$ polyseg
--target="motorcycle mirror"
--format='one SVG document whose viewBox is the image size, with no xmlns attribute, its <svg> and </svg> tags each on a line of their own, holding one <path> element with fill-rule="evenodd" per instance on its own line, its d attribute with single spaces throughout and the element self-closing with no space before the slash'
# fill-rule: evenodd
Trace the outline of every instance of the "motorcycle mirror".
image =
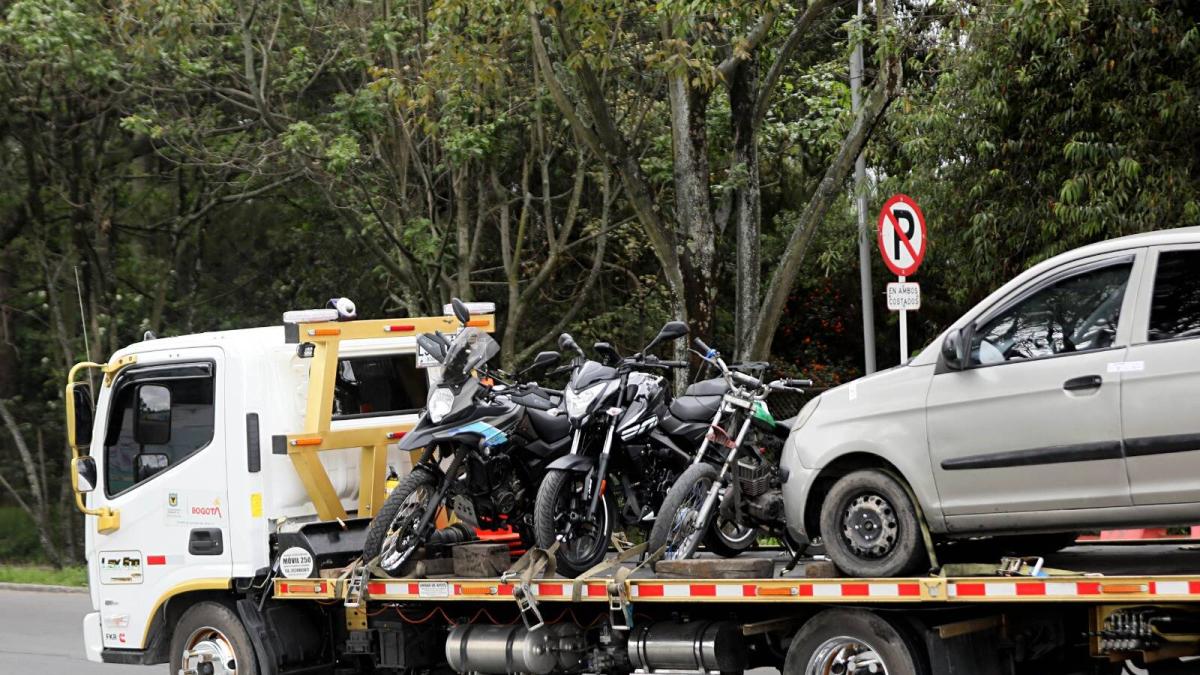
<svg viewBox="0 0 1200 675">
<path fill-rule="evenodd" d="M 445 355 L 445 348 L 443 343 L 433 336 L 428 334 L 423 334 L 418 336 L 416 340 L 419 346 L 434 359 L 440 363 L 443 362 Z"/>
<path fill-rule="evenodd" d="M 663 342 L 675 340 L 687 335 L 689 330 L 685 322 L 679 321 L 671 321 L 666 323 L 655 337 L 643 350 L 643 353 L 648 352 L 655 346 Z"/>
<path fill-rule="evenodd" d="M 558 363 L 561 361 L 561 356 L 558 352 L 552 351 L 542 351 L 537 354 L 531 364 L 527 367 L 519 372 L 517 376 L 522 376 L 532 371 L 545 369 Z"/>
<path fill-rule="evenodd" d="M 604 341 L 594 343 L 593 348 L 596 353 L 601 356 L 605 365 L 613 365 L 620 361 L 620 353 L 608 342 Z"/>
<path fill-rule="evenodd" d="M 470 311 L 464 302 L 458 298 L 452 298 L 451 303 L 455 317 L 465 326 L 467 325 L 470 319 Z"/>
<path fill-rule="evenodd" d="M 563 333 L 559 336 L 558 343 L 560 351 L 569 352 L 573 352 L 579 356 L 583 356 L 583 352 L 569 333 Z"/>
</svg>

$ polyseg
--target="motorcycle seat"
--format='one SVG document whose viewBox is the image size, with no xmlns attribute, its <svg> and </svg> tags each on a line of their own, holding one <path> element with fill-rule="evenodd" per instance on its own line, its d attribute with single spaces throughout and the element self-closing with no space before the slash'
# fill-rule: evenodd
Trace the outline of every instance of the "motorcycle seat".
<svg viewBox="0 0 1200 675">
<path fill-rule="evenodd" d="M 538 437 L 549 444 L 566 437 L 570 434 L 570 422 L 566 414 L 551 415 L 549 412 L 530 407 L 526 410 L 531 424 Z"/>
<path fill-rule="evenodd" d="M 728 386 L 724 378 L 711 378 L 713 379 L 702 380 L 689 385 L 684 392 L 684 396 L 697 397 L 720 396 L 726 393 Z"/>
<path fill-rule="evenodd" d="M 671 415 L 681 420 L 692 421 L 710 421 L 720 406 L 722 399 L 722 395 L 709 395 L 705 396 L 685 395 L 675 399 L 668 407 Z"/>
</svg>

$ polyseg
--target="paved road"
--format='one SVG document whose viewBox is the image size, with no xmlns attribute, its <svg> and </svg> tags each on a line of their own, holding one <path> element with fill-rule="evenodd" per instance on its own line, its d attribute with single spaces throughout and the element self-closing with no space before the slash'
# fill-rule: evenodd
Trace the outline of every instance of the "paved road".
<svg viewBox="0 0 1200 675">
<path fill-rule="evenodd" d="M 85 593 L 53 593 L 2 590 L 0 594 L 0 673 L 50 675 L 69 673 L 73 675 L 143 675 L 166 672 L 166 666 L 150 667 L 124 666 L 90 663 L 85 658 L 82 635 L 82 617 L 91 610 L 90 597 Z"/>
</svg>

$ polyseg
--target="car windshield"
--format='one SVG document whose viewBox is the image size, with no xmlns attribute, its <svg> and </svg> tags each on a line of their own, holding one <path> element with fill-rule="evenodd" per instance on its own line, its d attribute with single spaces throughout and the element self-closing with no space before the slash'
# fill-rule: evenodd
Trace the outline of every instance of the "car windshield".
<svg viewBox="0 0 1200 675">
<path fill-rule="evenodd" d="M 443 364 L 444 368 L 443 379 L 450 383 L 460 383 L 469 376 L 470 370 L 485 363 L 499 353 L 500 347 L 486 332 L 478 328 L 466 328 L 455 337 L 447 350 Z"/>
</svg>

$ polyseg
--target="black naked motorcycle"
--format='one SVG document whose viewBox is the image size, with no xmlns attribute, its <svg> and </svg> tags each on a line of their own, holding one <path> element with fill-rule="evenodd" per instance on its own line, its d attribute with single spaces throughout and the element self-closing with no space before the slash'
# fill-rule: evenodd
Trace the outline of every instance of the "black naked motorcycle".
<svg viewBox="0 0 1200 675">
<path fill-rule="evenodd" d="M 571 451 L 550 464 L 535 501 L 535 528 L 537 544 L 545 549 L 557 542 L 556 567 L 563 576 L 575 577 L 604 559 L 616 522 L 630 526 L 650 521 L 674 479 L 690 460 L 690 455 L 651 441 L 668 402 L 669 386 L 661 375 L 645 371 L 667 371 L 688 366 L 686 362 L 662 360 L 648 353 L 654 346 L 686 336 L 688 327 L 681 322 L 669 322 L 640 353 L 623 358 L 607 343 L 598 343 L 595 348 L 604 362 L 588 360 L 568 334 L 559 339 L 560 350 L 575 352 L 575 369 L 563 397 L 572 432 Z"/>
<path fill-rule="evenodd" d="M 442 379 L 429 395 L 426 408 L 415 427 L 398 443 L 402 451 L 425 449 L 418 463 L 391 493 L 369 527 L 364 548 L 364 561 L 379 559 L 379 568 L 390 574 L 399 573 L 406 562 L 415 559 L 436 531 L 436 515 L 444 505 L 469 527 L 487 530 L 514 529 L 528 545 L 533 542 L 533 504 L 537 483 L 553 459 L 565 453 L 571 440 L 571 427 L 567 417 L 559 412 L 559 394 L 532 384 L 507 384 L 503 373 L 486 369 L 486 363 L 499 352 L 499 346 L 485 331 L 466 327 L 470 316 L 464 303 L 454 299 L 455 314 L 464 327 L 452 340 L 438 334 L 419 335 L 418 344 L 442 365 Z M 541 352 L 530 369 L 547 367 L 561 360 L 556 352 Z"/>
<path fill-rule="evenodd" d="M 675 560 L 692 557 L 702 540 L 710 551 L 732 557 L 749 548 L 763 530 L 784 538 L 782 486 L 784 478 L 779 467 L 779 453 L 791 426 L 774 418 L 766 403 L 771 392 L 802 392 L 812 384 L 809 380 L 787 379 L 765 382 L 762 378 L 768 364 L 757 364 L 758 377 L 726 365 L 719 352 L 695 338 L 696 354 L 721 372 L 720 384 L 709 387 L 716 395 L 698 396 L 684 417 L 711 416 L 692 463 L 668 492 L 647 542 L 651 551 L 663 550 L 664 559 Z"/>
</svg>

